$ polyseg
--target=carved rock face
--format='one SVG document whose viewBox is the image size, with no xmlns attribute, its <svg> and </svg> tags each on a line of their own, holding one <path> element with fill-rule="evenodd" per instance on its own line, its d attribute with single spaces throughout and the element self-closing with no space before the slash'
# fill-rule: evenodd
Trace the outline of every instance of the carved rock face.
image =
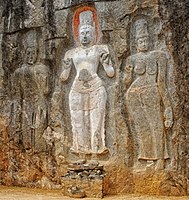
<svg viewBox="0 0 189 200">
<path fill-rule="evenodd" d="M 139 52 L 143 52 L 148 50 L 148 37 L 141 37 L 143 38 L 138 38 L 137 41 L 137 49 Z"/>
<path fill-rule="evenodd" d="M 66 172 L 68 164 L 82 158 L 88 160 L 96 159 L 105 166 L 105 183 L 100 182 L 99 186 L 106 194 L 127 193 L 146 193 L 176 195 L 182 195 L 186 194 L 189 173 L 188 136 L 189 101 L 188 88 L 189 84 L 188 73 L 188 10 L 184 4 L 188 0 L 174 0 L 171 5 L 169 0 L 44 0 L 14 0 L 0 1 L 0 111 L 0 128 L 3 123 L 0 138 L 0 184 L 15 185 L 34 187 L 49 187 L 53 188 L 64 187 L 65 183 L 60 179 Z M 81 24 L 79 15 L 88 9 L 92 12 Z M 97 187 L 92 187 L 92 190 L 98 191 Z M 62 81 L 59 81 L 63 70 Z"/>
<path fill-rule="evenodd" d="M 93 27 L 89 25 L 82 25 L 84 26 L 80 27 L 79 34 L 80 43 L 85 46 L 88 45 L 93 42 L 94 38 L 94 34 Z"/>
<path fill-rule="evenodd" d="M 37 51 L 35 47 L 28 47 L 26 50 L 26 63 L 30 64 L 34 64 L 36 62 L 37 56 Z"/>
</svg>

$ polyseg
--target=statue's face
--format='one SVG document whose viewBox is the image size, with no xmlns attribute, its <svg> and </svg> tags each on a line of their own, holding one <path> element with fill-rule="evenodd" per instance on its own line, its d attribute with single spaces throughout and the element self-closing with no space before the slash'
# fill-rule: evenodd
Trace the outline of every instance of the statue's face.
<svg viewBox="0 0 189 200">
<path fill-rule="evenodd" d="M 31 65 L 35 63 L 37 58 L 37 51 L 35 47 L 30 47 L 26 49 L 26 60 L 27 64 L 31 64 Z"/>
<path fill-rule="evenodd" d="M 91 44 L 93 42 L 94 36 L 93 31 L 93 27 L 89 25 L 83 25 L 85 26 L 81 26 L 79 31 L 79 35 L 80 43 L 85 46 Z"/>
<path fill-rule="evenodd" d="M 143 52 L 148 50 L 148 37 L 143 37 L 138 39 L 137 40 L 137 49 L 139 52 Z"/>
</svg>

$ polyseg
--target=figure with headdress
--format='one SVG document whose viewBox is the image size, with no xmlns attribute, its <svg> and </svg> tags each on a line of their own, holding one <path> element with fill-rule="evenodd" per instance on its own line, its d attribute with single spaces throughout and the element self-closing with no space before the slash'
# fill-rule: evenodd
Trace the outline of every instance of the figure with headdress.
<svg viewBox="0 0 189 200">
<path fill-rule="evenodd" d="M 171 128 L 173 123 L 173 115 L 169 96 L 166 84 L 166 77 L 167 59 L 166 54 L 162 51 L 158 50 L 148 51 L 149 38 L 147 21 L 143 19 L 138 19 L 135 24 L 135 37 L 137 53 L 127 58 L 125 70 L 125 83 L 127 87 L 126 98 L 126 104 L 130 119 L 131 129 L 134 134 L 135 146 L 137 150 L 134 167 L 135 170 L 144 170 L 149 167 L 156 169 L 162 169 L 164 165 L 164 161 L 169 158 L 167 149 L 166 136 L 165 134 L 167 129 Z"/>
<path fill-rule="evenodd" d="M 76 76 L 70 91 L 69 96 L 69 105 L 71 117 L 71 121 L 73 137 L 73 143 L 71 148 L 72 152 L 78 153 L 91 154 L 99 154 L 107 152 L 105 141 L 105 131 L 104 127 L 107 95 L 103 82 L 99 77 L 97 73 L 100 62 L 103 67 L 108 77 L 114 77 L 114 69 L 110 58 L 109 51 L 107 45 L 96 45 L 95 28 L 95 23 L 93 19 L 93 12 L 89 10 L 90 11 L 84 11 L 80 13 L 79 18 L 80 23 L 78 33 L 79 31 L 79 45 L 75 48 L 67 51 L 63 60 L 63 70 L 61 76 L 62 82 L 68 79 L 70 73 L 71 67 L 75 66 L 76 72 Z"/>
<path fill-rule="evenodd" d="M 15 70 L 13 78 L 14 78 L 15 92 L 15 101 L 14 99 L 16 110 L 16 125 L 18 125 L 16 132 L 20 135 L 24 148 L 29 149 L 34 148 L 32 149 L 36 152 L 46 151 L 46 147 L 45 142 L 42 136 L 45 129 L 47 125 L 47 117 L 48 111 L 47 100 L 49 92 L 49 68 L 38 60 L 38 45 L 33 43 L 34 40 L 31 40 L 31 35 L 29 35 L 29 40 L 25 49 L 24 62 L 21 67 Z"/>
</svg>

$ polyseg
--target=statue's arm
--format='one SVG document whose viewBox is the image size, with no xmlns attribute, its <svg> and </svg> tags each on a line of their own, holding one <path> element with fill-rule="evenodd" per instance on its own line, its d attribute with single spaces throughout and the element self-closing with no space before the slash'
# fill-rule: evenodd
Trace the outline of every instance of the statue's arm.
<svg viewBox="0 0 189 200">
<path fill-rule="evenodd" d="M 124 69 L 124 81 L 126 86 L 129 86 L 132 82 L 132 77 L 133 69 L 133 65 L 131 59 L 131 57 L 128 57 L 126 61 L 126 65 Z"/>
<path fill-rule="evenodd" d="M 107 76 L 112 77 L 115 75 L 115 71 L 112 65 L 112 62 L 110 56 L 109 51 L 107 46 L 100 46 L 100 61 L 107 75 Z"/>
<path fill-rule="evenodd" d="M 38 86 L 38 87 L 44 95 L 47 95 L 49 92 L 49 69 L 46 65 L 40 64 L 39 64 L 35 66 L 34 69 L 33 74 L 36 82 Z"/>
<path fill-rule="evenodd" d="M 167 62 L 167 58 L 165 54 L 166 53 L 161 52 L 158 57 L 157 61 L 158 67 L 158 74 L 159 72 L 158 79 L 158 83 L 159 89 L 163 102 L 165 109 L 164 113 L 165 123 L 165 127 L 167 128 L 171 128 L 173 124 L 173 113 L 172 108 L 168 91 L 166 87 L 166 74 Z"/>
<path fill-rule="evenodd" d="M 47 67 L 48 66 L 44 66 L 44 70 L 45 72 L 42 77 L 42 85 L 44 89 L 43 93 L 46 95 L 49 93 L 49 72 L 48 74 L 49 71 Z"/>
<path fill-rule="evenodd" d="M 68 78 L 70 74 L 71 68 L 73 64 L 72 58 L 70 57 L 68 53 L 66 53 L 65 57 L 62 61 L 62 72 L 60 78 L 62 81 L 66 81 Z"/>
<path fill-rule="evenodd" d="M 21 95 L 21 83 L 23 75 L 23 73 L 22 66 L 20 67 L 14 71 L 13 75 L 12 76 L 12 81 L 13 79 L 12 84 L 13 82 L 12 87 L 13 87 L 12 90 L 15 96 L 16 95 L 18 97 L 22 96 Z"/>
<path fill-rule="evenodd" d="M 49 92 L 49 76 L 48 74 L 45 78 L 45 89 L 44 94 L 48 94 Z"/>
</svg>

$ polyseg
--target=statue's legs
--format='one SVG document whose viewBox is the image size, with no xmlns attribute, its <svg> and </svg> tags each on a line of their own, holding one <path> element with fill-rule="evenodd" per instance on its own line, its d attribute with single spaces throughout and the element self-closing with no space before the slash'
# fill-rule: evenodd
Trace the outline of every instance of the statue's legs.
<svg viewBox="0 0 189 200">
<path fill-rule="evenodd" d="M 31 102 L 27 101 L 28 100 L 23 100 L 23 104 L 21 116 L 22 128 L 22 136 L 23 144 L 25 148 L 31 148 L 32 146 L 35 147 L 35 126 L 33 126 L 33 120 L 36 116 L 35 112 L 36 110 L 36 106 L 35 108 L 34 103 L 31 99 Z"/>
<path fill-rule="evenodd" d="M 160 96 L 157 87 L 152 86 L 148 88 L 140 88 L 137 90 L 130 90 L 128 95 L 127 96 L 127 102 L 129 113 L 134 124 L 134 129 L 135 129 L 138 146 L 139 150 L 138 151 L 138 159 L 151 160 L 156 160 L 160 158 L 164 158 L 162 152 L 164 151 L 163 142 L 164 144 L 163 137 L 163 119 L 160 106 Z"/>
<path fill-rule="evenodd" d="M 168 156 L 166 141 L 164 132 L 165 132 L 164 126 L 163 111 L 161 108 L 161 97 L 157 86 L 153 86 L 146 88 L 142 94 L 141 92 L 141 100 L 143 104 L 147 119 L 150 125 L 152 134 L 154 139 L 154 146 L 156 151 L 157 159 L 166 159 L 170 156 Z"/>
<path fill-rule="evenodd" d="M 144 111 L 143 105 L 141 105 L 141 101 L 139 92 L 137 91 L 130 91 L 130 92 L 127 99 L 126 98 L 128 110 L 133 124 L 134 124 L 134 130 L 135 134 L 134 135 L 135 143 L 136 143 L 138 147 L 137 158 L 139 159 L 143 159 L 147 160 L 155 157 L 154 155 L 155 153 L 154 151 L 153 138 L 151 134 L 150 125 Z"/>
<path fill-rule="evenodd" d="M 103 85 L 101 87 L 91 93 L 90 97 L 90 101 L 92 102 L 96 102 L 96 104 L 95 108 L 91 109 L 90 112 L 91 131 L 91 147 L 92 153 L 102 153 L 107 149 L 105 145 L 105 127 L 104 129 L 105 117 L 106 104 L 107 96 L 106 91 Z"/>
<path fill-rule="evenodd" d="M 135 140 L 138 146 L 137 159 L 143 161 L 141 160 L 146 160 L 147 162 L 152 161 L 160 160 L 168 158 L 167 149 L 165 143 L 164 133 L 163 118 L 161 107 L 161 98 L 157 86 L 152 85 L 149 87 L 130 89 L 127 95 L 127 102 L 129 113 L 133 122 L 136 135 L 134 136 L 136 140 Z"/>
<path fill-rule="evenodd" d="M 71 90 L 69 96 L 69 102 L 71 118 L 72 131 L 73 137 L 73 141 L 72 150 L 76 152 L 78 152 L 83 151 L 85 147 L 84 138 L 84 112 L 82 109 L 82 94 L 73 90 Z"/>
<path fill-rule="evenodd" d="M 35 145 L 34 145 L 36 153 L 37 152 L 41 152 L 46 151 L 46 145 L 45 140 L 42 136 L 42 135 L 44 131 L 47 126 L 47 114 L 48 112 L 46 104 L 44 99 L 44 101 L 38 102 L 38 106 L 36 107 L 37 109 L 35 114 L 35 118 L 33 118 L 32 123 L 32 124 L 35 128 L 34 132 L 35 134 L 35 142 L 34 140 Z"/>
<path fill-rule="evenodd" d="M 73 143 L 72 150 L 76 152 L 91 153 L 98 153 L 102 152 L 106 149 L 105 144 L 105 132 L 104 128 L 105 116 L 105 111 L 107 96 L 104 86 L 102 86 L 91 92 L 84 94 L 71 90 L 69 95 L 70 105 L 71 120 L 72 126 L 73 139 Z"/>
</svg>

